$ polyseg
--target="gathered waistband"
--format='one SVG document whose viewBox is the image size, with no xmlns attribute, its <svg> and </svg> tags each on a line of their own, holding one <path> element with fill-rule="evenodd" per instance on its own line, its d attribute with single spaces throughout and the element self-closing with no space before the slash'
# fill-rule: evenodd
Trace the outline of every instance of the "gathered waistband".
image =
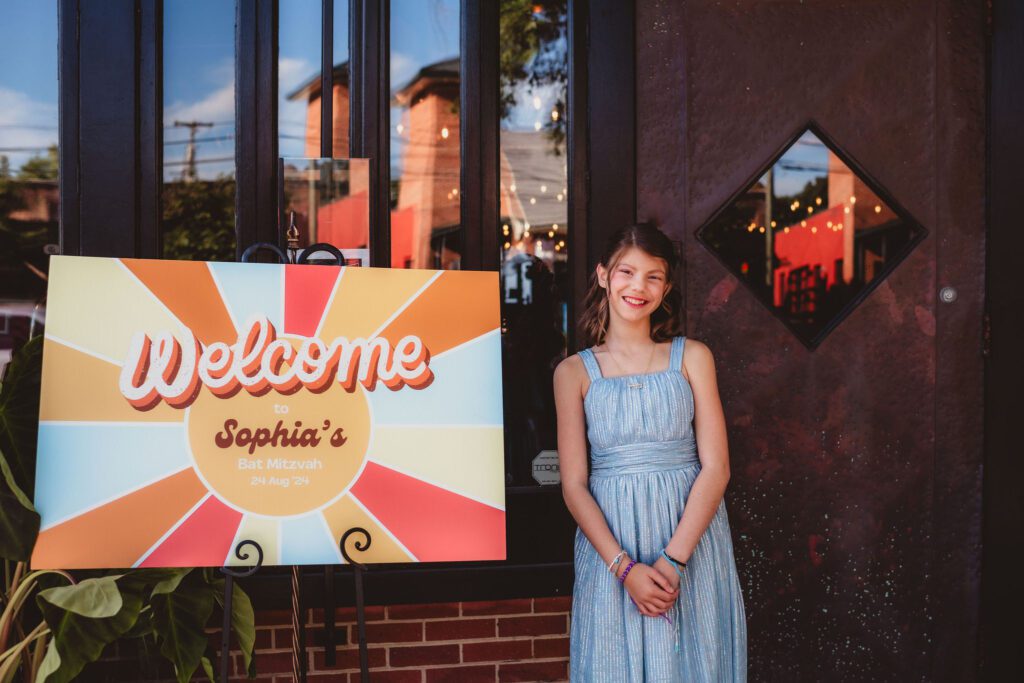
<svg viewBox="0 0 1024 683">
<path fill-rule="evenodd" d="M 669 469 L 681 469 L 699 462 L 695 441 L 689 440 L 663 441 L 627 444 L 604 449 L 593 448 L 591 454 L 592 467 L 591 478 L 661 471 Z"/>
</svg>

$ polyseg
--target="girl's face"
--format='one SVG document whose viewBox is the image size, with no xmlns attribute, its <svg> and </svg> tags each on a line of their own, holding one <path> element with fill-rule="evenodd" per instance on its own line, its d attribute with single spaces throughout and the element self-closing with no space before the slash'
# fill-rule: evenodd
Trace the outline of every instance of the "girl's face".
<svg viewBox="0 0 1024 683">
<path fill-rule="evenodd" d="M 618 317 L 624 321 L 633 322 L 647 318 L 659 308 L 670 287 L 667 277 L 667 264 L 663 259 L 655 257 L 636 247 L 630 247 L 616 259 L 610 269 L 600 264 L 596 267 L 600 285 L 607 290 L 612 318 Z"/>
</svg>

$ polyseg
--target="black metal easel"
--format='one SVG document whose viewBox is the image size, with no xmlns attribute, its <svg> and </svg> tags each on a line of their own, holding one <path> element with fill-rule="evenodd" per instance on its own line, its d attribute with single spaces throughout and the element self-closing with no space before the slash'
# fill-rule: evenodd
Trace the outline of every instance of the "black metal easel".
<svg viewBox="0 0 1024 683">
<path fill-rule="evenodd" d="M 264 555 L 261 546 L 255 541 L 246 539 L 241 541 L 236 545 L 234 553 L 236 558 L 244 562 L 250 558 L 250 552 L 242 550 L 246 546 L 253 546 L 257 555 L 255 564 L 249 568 L 238 570 L 225 566 L 219 569 L 225 575 L 221 643 L 220 672 L 220 681 L 225 683 L 229 680 L 230 666 L 230 644 L 233 591 L 234 580 L 254 575 L 262 567 Z"/>
<path fill-rule="evenodd" d="M 271 252 L 281 264 L 307 264 L 312 256 L 321 251 L 331 255 L 338 266 L 345 266 L 345 259 L 341 251 L 328 243 L 316 243 L 303 249 L 299 248 L 299 234 L 293 210 L 287 231 L 287 249 L 283 250 L 275 244 L 268 242 L 254 243 L 244 250 L 240 260 L 244 263 L 253 262 L 260 252 Z M 371 545 L 371 534 L 363 527 L 352 527 L 344 533 L 339 542 L 340 550 L 345 562 L 352 566 L 354 574 L 361 679 L 362 683 L 369 683 L 364 596 L 362 578 L 367 566 L 351 558 L 346 548 L 348 539 L 354 534 L 361 534 L 366 541 L 355 540 L 352 545 L 358 552 L 365 552 Z M 297 683 L 306 683 L 306 654 L 305 622 L 301 597 L 301 567 L 292 566 L 293 675 Z M 241 555 L 241 546 L 248 544 L 255 546 L 258 553 L 257 565 L 241 572 L 224 567 L 220 570 L 226 575 L 225 590 L 225 611 L 221 663 L 221 680 L 226 682 L 229 668 L 230 603 L 233 578 L 253 575 L 263 564 L 263 551 L 255 541 L 244 540 L 236 548 L 236 556 L 242 560 L 248 559 L 248 555 Z M 326 665 L 333 666 L 336 662 L 336 611 L 334 566 L 324 565 L 324 644 Z"/>
</svg>

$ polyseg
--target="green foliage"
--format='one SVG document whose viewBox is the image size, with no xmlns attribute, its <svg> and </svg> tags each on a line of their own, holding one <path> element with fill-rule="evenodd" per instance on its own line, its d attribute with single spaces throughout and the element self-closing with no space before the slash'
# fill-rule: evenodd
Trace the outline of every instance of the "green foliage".
<svg viewBox="0 0 1024 683">
<path fill-rule="evenodd" d="M 25 162 L 19 170 L 18 177 L 21 180 L 57 180 L 59 164 L 57 145 L 50 145 L 45 156 L 36 156 L 32 157 Z"/>
<path fill-rule="evenodd" d="M 526 83 L 528 93 L 539 87 L 557 85 L 562 93 L 568 83 L 568 44 L 566 26 L 567 0 L 501 0 L 499 34 L 500 116 L 506 118 L 516 102 L 516 87 Z M 559 114 L 557 121 L 546 117 L 545 128 L 552 143 L 554 155 L 562 154 L 566 135 L 566 98 L 561 93 L 554 105 Z"/>
<path fill-rule="evenodd" d="M 0 466 L 3 476 L 0 487 L 0 557 L 13 560 L 28 560 L 39 529 L 39 517 L 28 497 L 34 488 L 34 477 L 42 351 L 42 337 L 37 337 L 24 345 L 15 355 L 7 366 L 0 389 Z"/>
<path fill-rule="evenodd" d="M 163 258 L 181 260 L 229 261 L 235 259 L 235 180 L 229 177 L 222 177 L 215 180 L 179 181 L 164 184 L 163 193 Z"/>
</svg>

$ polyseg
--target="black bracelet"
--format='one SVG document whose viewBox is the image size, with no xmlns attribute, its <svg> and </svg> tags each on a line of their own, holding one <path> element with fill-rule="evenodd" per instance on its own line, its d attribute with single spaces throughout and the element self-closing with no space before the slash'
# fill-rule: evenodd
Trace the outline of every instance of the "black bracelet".
<svg viewBox="0 0 1024 683">
<path fill-rule="evenodd" d="M 684 568 L 686 567 L 686 563 L 678 560 L 668 554 L 666 550 L 662 551 L 663 556 L 679 567 Z"/>
</svg>

